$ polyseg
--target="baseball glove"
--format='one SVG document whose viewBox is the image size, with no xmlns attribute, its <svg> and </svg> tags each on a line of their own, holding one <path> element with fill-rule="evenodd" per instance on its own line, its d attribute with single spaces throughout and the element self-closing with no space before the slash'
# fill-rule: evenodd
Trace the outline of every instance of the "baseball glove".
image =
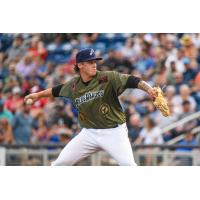
<svg viewBox="0 0 200 200">
<path fill-rule="evenodd" d="M 154 89 L 156 92 L 156 97 L 153 102 L 154 106 L 159 110 L 161 111 L 162 115 L 166 117 L 170 115 L 170 112 L 168 107 L 167 102 L 164 97 L 163 93 L 160 87 L 154 87 Z"/>
</svg>

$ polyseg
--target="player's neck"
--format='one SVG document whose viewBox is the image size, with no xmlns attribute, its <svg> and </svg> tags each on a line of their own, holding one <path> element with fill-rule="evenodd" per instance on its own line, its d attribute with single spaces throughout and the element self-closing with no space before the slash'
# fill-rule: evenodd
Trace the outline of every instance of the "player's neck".
<svg viewBox="0 0 200 200">
<path fill-rule="evenodd" d="M 87 82 L 88 82 L 92 80 L 94 76 L 88 76 L 87 74 L 81 73 L 83 74 L 80 73 L 81 80 L 86 83 Z"/>
</svg>

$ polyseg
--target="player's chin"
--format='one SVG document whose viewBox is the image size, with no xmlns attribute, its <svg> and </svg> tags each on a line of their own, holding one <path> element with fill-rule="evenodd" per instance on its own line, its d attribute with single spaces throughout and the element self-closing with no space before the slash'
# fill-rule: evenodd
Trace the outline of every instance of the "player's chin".
<svg viewBox="0 0 200 200">
<path fill-rule="evenodd" d="M 96 69 L 92 69 L 91 72 L 91 76 L 95 76 L 97 71 Z"/>
</svg>

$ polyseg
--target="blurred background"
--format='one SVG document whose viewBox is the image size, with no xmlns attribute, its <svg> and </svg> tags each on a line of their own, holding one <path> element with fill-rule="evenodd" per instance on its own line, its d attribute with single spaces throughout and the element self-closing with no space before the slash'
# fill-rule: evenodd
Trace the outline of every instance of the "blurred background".
<svg viewBox="0 0 200 200">
<path fill-rule="evenodd" d="M 77 112 L 70 99 L 62 98 L 42 99 L 31 106 L 23 104 L 23 99 L 25 95 L 43 90 L 68 81 L 75 76 L 74 68 L 76 52 L 81 49 L 90 47 L 95 49 L 96 54 L 104 58 L 98 65 L 98 70 L 113 70 L 141 77 L 152 86 L 160 85 L 163 89 L 171 111 L 171 117 L 164 118 L 154 107 L 146 93 L 137 89 L 127 89 L 119 98 L 127 118 L 127 124 L 135 158 L 138 165 L 166 165 L 200 165 L 200 66 L 200 33 L 188 34 L 178 33 L 174 34 L 144 33 L 139 34 L 129 33 L 107 33 L 67 34 L 9 34 L 1 33 L 0 38 L 0 165 L 48 165 L 57 157 L 64 145 L 81 132 L 77 119 Z M 102 151 L 82 161 L 76 165 L 116 165 L 116 162 Z"/>
</svg>

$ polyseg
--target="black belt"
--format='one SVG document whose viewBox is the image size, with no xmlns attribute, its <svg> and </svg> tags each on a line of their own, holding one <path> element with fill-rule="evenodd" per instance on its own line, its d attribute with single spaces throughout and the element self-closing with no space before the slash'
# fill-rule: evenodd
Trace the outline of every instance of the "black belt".
<svg viewBox="0 0 200 200">
<path fill-rule="evenodd" d="M 116 128 L 122 124 L 118 124 L 120 125 L 114 125 L 113 127 L 105 128 L 94 128 L 97 129 L 107 129 Z M 93 128 L 86 128 L 89 129 L 95 129 Z"/>
<path fill-rule="evenodd" d="M 122 124 L 116 124 L 118 125 L 113 125 L 115 126 L 107 128 L 103 128 L 103 129 L 116 128 L 120 126 Z"/>
</svg>

